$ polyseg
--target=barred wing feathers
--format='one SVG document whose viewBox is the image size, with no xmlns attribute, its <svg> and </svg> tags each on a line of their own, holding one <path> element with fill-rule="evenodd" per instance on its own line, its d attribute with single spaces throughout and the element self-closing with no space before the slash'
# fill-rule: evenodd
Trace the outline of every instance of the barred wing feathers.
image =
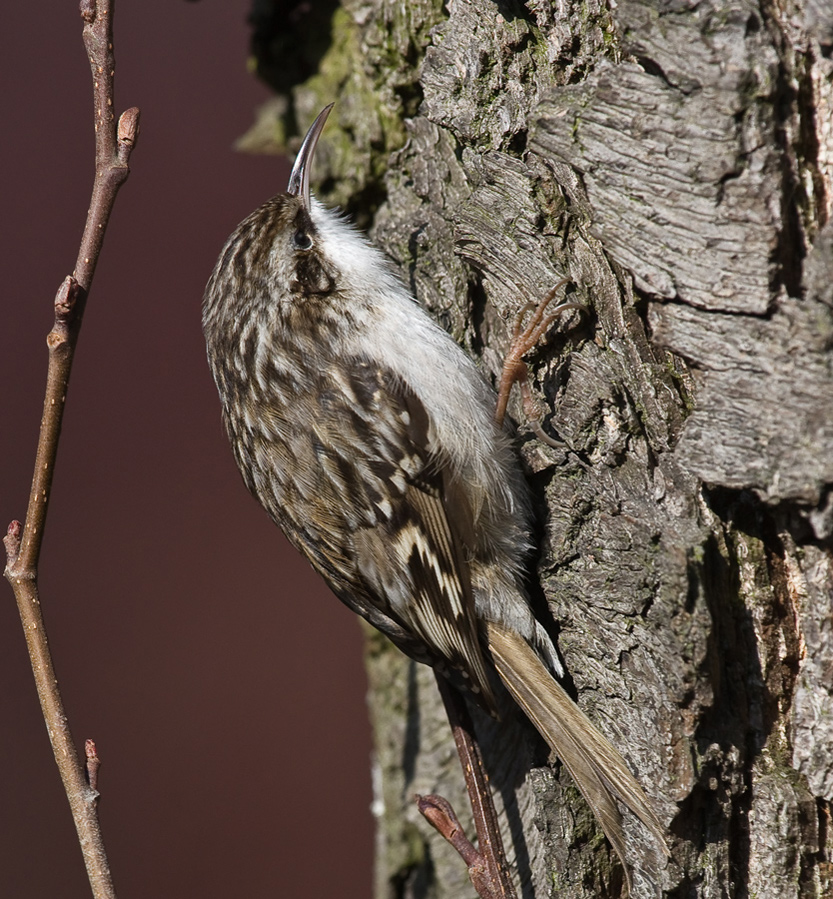
<svg viewBox="0 0 833 899">
<path fill-rule="evenodd" d="M 359 438 L 351 447 L 355 463 L 363 468 L 363 477 L 357 481 L 345 478 L 346 503 L 353 504 L 360 523 L 351 536 L 356 578 L 354 597 L 341 597 L 371 621 L 373 616 L 362 610 L 361 594 L 369 594 L 375 607 L 401 625 L 411 638 L 403 641 L 383 627 L 397 644 L 411 655 L 429 663 L 471 691 L 489 712 L 496 708 L 483 655 L 466 554 L 474 532 L 471 507 L 463 490 L 453 475 L 431 451 L 431 426 L 426 410 L 414 393 L 389 371 L 358 360 L 348 367 L 355 431 Z M 415 653 L 413 636 L 426 645 Z"/>
</svg>

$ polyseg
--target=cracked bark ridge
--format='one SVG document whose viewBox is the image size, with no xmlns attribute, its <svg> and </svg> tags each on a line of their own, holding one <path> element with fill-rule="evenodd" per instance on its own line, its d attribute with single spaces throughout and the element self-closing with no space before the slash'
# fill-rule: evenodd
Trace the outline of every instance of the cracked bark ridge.
<svg viewBox="0 0 833 899">
<path fill-rule="evenodd" d="M 737 4 L 720 29 L 703 6 L 701 16 L 671 13 L 663 17 L 663 30 L 651 27 L 649 7 L 628 2 L 621 7 L 627 47 L 643 64 L 603 65 L 580 86 L 557 89 L 537 110 L 532 147 L 569 163 L 581 173 L 593 216 L 591 229 L 613 258 L 632 273 L 636 284 L 651 296 L 670 301 L 651 304 L 650 321 L 655 339 L 685 359 L 698 373 L 698 400 L 676 453 L 680 462 L 704 482 L 754 491 L 772 504 L 791 499 L 805 507 L 817 539 L 830 538 L 833 527 L 827 488 L 833 481 L 833 421 L 829 412 L 833 373 L 828 351 L 833 335 L 833 319 L 815 291 L 831 292 L 818 268 L 829 275 L 829 236 L 821 235 L 822 249 L 809 258 L 802 284 L 795 276 L 804 247 L 799 238 L 828 213 L 830 190 L 825 188 L 818 211 L 795 209 L 787 204 L 799 181 L 800 153 L 781 147 L 784 136 L 808 110 L 796 107 L 786 115 L 776 107 L 784 88 L 779 79 L 779 67 L 784 68 L 753 5 Z M 833 104 L 819 110 L 819 126 L 828 130 Z M 793 361 L 798 355 L 806 361 L 798 371 Z"/>
<path fill-rule="evenodd" d="M 452 0 L 448 3 L 345 0 L 318 75 L 292 90 L 296 105 L 316 111 L 343 91 L 343 130 L 322 177 L 327 190 L 343 178 L 357 205 L 377 202 L 372 234 L 422 301 L 494 378 L 499 374 L 516 311 L 569 276 L 570 297 L 593 310 L 566 334 L 557 328 L 529 359 L 545 431 L 565 444 L 563 452 L 541 444 L 522 427 L 518 439 L 540 507 L 537 605 L 557 622 L 558 640 L 579 703 L 622 752 L 668 823 L 673 859 L 665 866 L 636 824 L 628 828 L 635 897 L 808 899 L 833 895 L 829 817 L 833 772 L 832 500 L 831 359 L 833 300 L 833 227 L 828 223 L 833 186 L 833 17 L 827 2 L 796 0 L 788 10 L 745 2 L 577 2 Z M 466 808 L 461 777 L 431 673 L 406 661 L 375 635 L 368 638 L 379 836 L 376 897 L 459 899 L 473 894 L 457 854 L 431 833 L 409 801 L 412 793 L 440 792 L 460 811 Z M 571 781 L 516 716 L 501 726 L 476 719 L 524 897 L 620 897 L 623 876 Z"/>
<path fill-rule="evenodd" d="M 749 60 L 738 65 L 731 83 L 702 86 L 688 73 L 682 87 L 633 63 L 603 63 L 584 83 L 555 91 L 537 110 L 531 145 L 541 153 L 561 159 L 580 171 L 594 217 L 590 231 L 601 240 L 607 252 L 633 275 L 637 287 L 653 295 L 708 309 L 766 314 L 770 300 L 769 286 L 776 268 L 772 256 L 778 240 L 780 219 L 776 153 L 763 140 L 757 120 L 744 132 L 738 81 L 749 72 Z M 717 47 L 709 61 L 718 73 L 723 68 Z M 697 61 L 696 43 L 691 57 Z"/>
</svg>

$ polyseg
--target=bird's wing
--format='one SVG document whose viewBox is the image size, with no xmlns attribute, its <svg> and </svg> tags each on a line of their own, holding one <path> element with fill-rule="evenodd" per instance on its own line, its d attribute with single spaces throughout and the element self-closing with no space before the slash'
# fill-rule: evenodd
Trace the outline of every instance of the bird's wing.
<svg viewBox="0 0 833 899">
<path fill-rule="evenodd" d="M 349 366 L 353 414 L 352 464 L 360 467 L 362 476 L 346 487 L 345 501 L 354 504 L 357 525 L 351 536 L 359 592 L 374 598 L 373 606 L 396 621 L 428 649 L 420 654 L 393 637 L 404 650 L 429 663 L 470 689 L 489 711 L 494 708 L 473 600 L 469 569 L 465 553 L 473 538 L 472 514 L 464 492 L 453 475 L 431 451 L 431 424 L 425 408 L 416 395 L 392 373 L 359 359 Z"/>
</svg>

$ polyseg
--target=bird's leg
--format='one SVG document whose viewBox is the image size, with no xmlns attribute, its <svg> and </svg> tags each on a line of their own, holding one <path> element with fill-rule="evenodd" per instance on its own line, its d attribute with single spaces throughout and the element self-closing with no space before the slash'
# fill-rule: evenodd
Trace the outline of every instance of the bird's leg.
<svg viewBox="0 0 833 899">
<path fill-rule="evenodd" d="M 464 774 L 478 839 L 478 850 L 468 841 L 449 803 L 440 796 L 418 797 L 418 808 L 426 818 L 457 850 L 467 865 L 471 879 L 481 899 L 515 899 L 516 895 L 507 866 L 499 824 L 480 750 L 475 738 L 473 724 L 464 699 L 443 675 L 435 674 L 454 737 Z"/>
<path fill-rule="evenodd" d="M 563 279 L 554 286 L 537 306 L 531 303 L 525 304 L 517 315 L 513 331 L 513 338 L 505 358 L 498 389 L 498 396 L 495 418 L 499 426 L 503 423 L 512 386 L 516 381 L 520 385 L 524 411 L 537 437 L 550 445 L 561 446 L 545 434 L 537 418 L 537 414 L 528 379 L 528 370 L 523 358 L 526 353 L 536 347 L 541 338 L 551 326 L 560 312 L 570 308 L 584 309 L 584 305 L 573 302 L 565 302 L 558 305 L 547 314 L 547 310 L 560 288 L 570 281 Z M 534 313 L 528 323 L 524 326 L 525 317 L 530 310 Z"/>
</svg>

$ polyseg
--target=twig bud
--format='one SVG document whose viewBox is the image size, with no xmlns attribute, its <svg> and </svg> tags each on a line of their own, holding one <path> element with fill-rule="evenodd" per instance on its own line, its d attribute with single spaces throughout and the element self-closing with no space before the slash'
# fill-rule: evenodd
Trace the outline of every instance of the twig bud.
<svg viewBox="0 0 833 899">
<path fill-rule="evenodd" d="M 139 132 L 140 110 L 136 107 L 132 107 L 122 113 L 119 119 L 117 129 L 117 155 L 120 163 L 126 164 L 130 154 L 137 141 Z"/>
<path fill-rule="evenodd" d="M 79 8 L 80 14 L 84 22 L 91 25 L 94 22 L 96 14 L 96 0 L 81 0 Z"/>
<path fill-rule="evenodd" d="M 97 793 L 97 785 L 98 771 L 102 762 L 98 756 L 95 742 L 91 739 L 85 740 L 85 750 L 87 779 L 91 790 Z"/>
<path fill-rule="evenodd" d="M 22 528 L 21 522 L 14 520 L 8 525 L 7 534 L 3 541 L 6 550 L 7 560 L 7 569 L 11 568 L 17 559 L 20 551 Z"/>
<path fill-rule="evenodd" d="M 54 301 L 56 321 L 63 323 L 67 323 L 75 307 L 79 293 L 79 285 L 73 276 L 67 276 L 60 286 Z"/>
</svg>

